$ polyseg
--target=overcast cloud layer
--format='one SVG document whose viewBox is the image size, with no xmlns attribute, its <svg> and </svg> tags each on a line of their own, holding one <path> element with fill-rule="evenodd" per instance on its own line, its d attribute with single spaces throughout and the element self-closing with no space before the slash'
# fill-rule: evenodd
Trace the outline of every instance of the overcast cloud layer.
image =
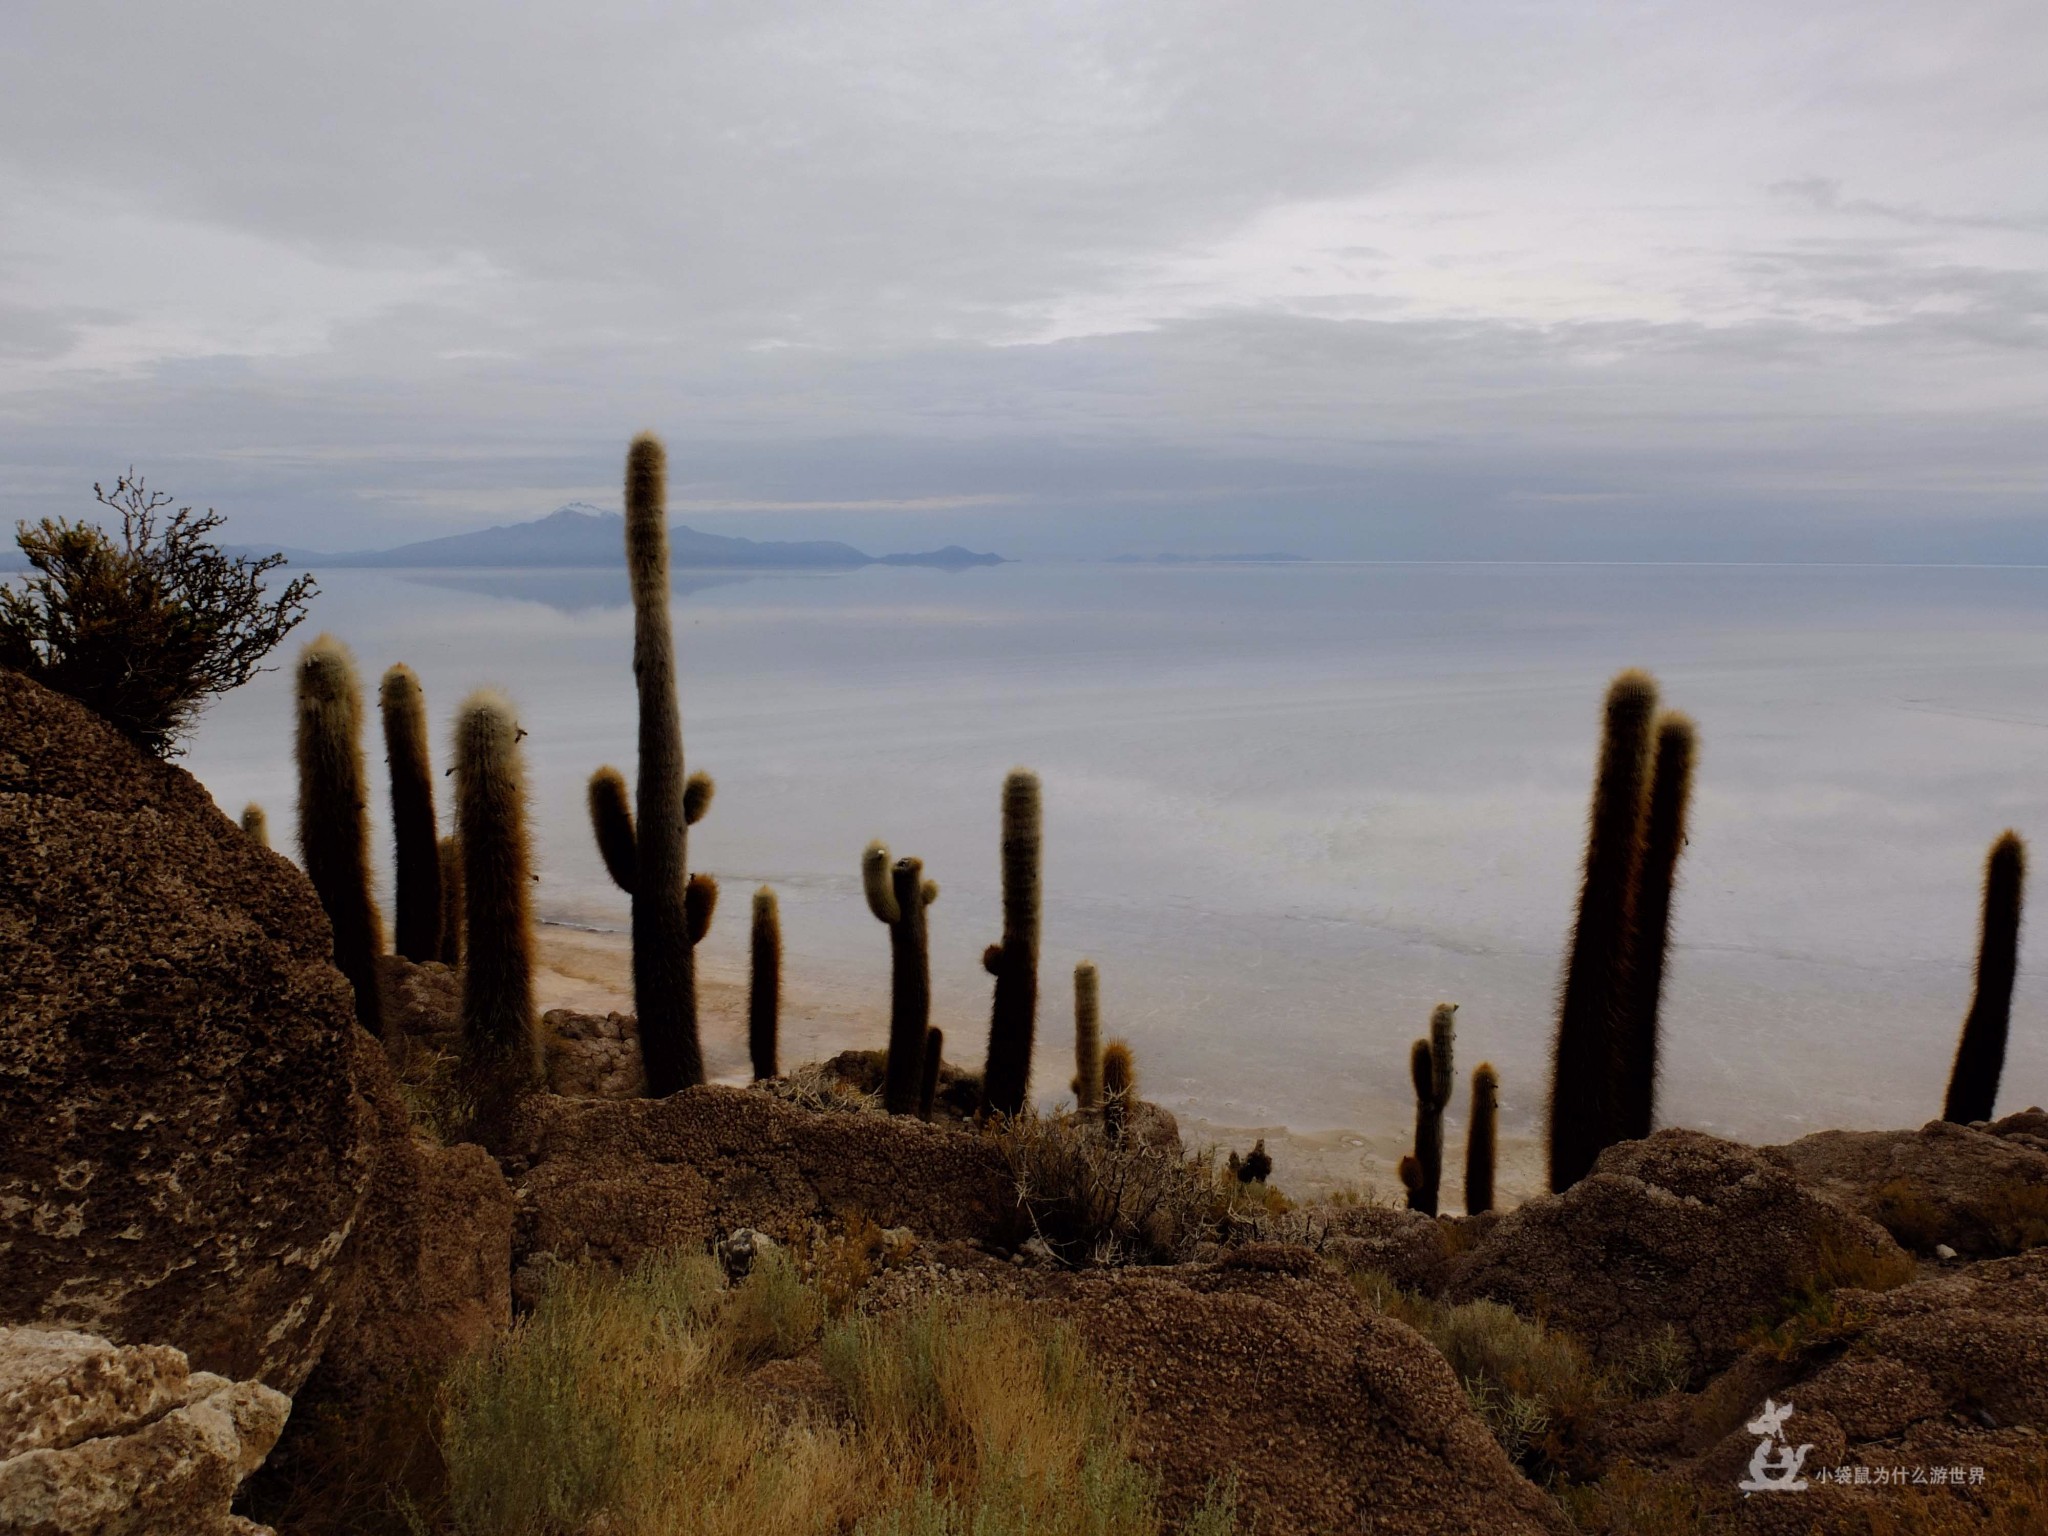
<svg viewBox="0 0 2048 1536">
<path fill-rule="evenodd" d="M 572 498 L 614 505 L 624 440 L 642 425 L 667 435 L 678 515 L 716 531 L 836 537 L 888 547 L 962 540 L 1029 555 L 1283 547 L 1327 555 L 2048 560 L 2048 8 L 2033 0 L 1358 3 L 660 3 L 15 3 L 0 40 L 0 515 L 78 512 L 81 490 L 127 465 L 231 514 L 236 534 L 322 548 L 367 547 L 539 515 Z"/>
</svg>

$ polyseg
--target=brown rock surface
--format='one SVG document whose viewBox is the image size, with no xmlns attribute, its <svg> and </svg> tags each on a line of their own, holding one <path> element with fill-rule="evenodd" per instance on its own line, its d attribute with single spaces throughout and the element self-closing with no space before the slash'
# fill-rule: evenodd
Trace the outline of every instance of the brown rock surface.
<svg viewBox="0 0 2048 1536">
<path fill-rule="evenodd" d="M 541 1020 L 549 1091 L 567 1097 L 636 1098 L 645 1095 L 646 1083 L 635 1017 L 615 1012 L 603 1015 L 553 1008 Z"/>
<path fill-rule="evenodd" d="M 1904 1246 L 1927 1256 L 1944 1243 L 1965 1257 L 2001 1257 L 2048 1240 L 2048 1154 L 2027 1144 L 2033 1137 L 2025 1131 L 2011 1136 L 1937 1120 L 1917 1130 L 1855 1132 L 1834 1130 L 1815 1133 L 1787 1145 L 1763 1149 L 1765 1154 L 1808 1186 L 1881 1224 Z M 2020 1127 L 2033 1122 L 2012 1116 Z"/>
<path fill-rule="evenodd" d="M 351 1091 L 352 999 L 330 960 L 330 930 L 309 885 L 286 859 L 251 842 L 187 773 L 144 755 L 77 704 L 0 669 L 0 984 L 8 1048 L 0 1056 L 0 1319 L 78 1326 L 120 1341 L 178 1340 L 199 1367 L 294 1390 L 317 1357 L 340 1275 L 337 1264 L 370 1173 L 366 1107 Z"/>
<path fill-rule="evenodd" d="M 1822 1268 L 1826 1258 L 1902 1263 L 1904 1257 L 1884 1229 L 1801 1186 L 1782 1166 L 1754 1149 L 1690 1131 L 1667 1128 L 1644 1140 L 1608 1148 L 1589 1176 L 1563 1193 L 1535 1199 L 1496 1219 L 1470 1252 L 1456 1260 L 1445 1295 L 1455 1302 L 1491 1297 L 1527 1316 L 1553 1321 L 1585 1340 L 1599 1358 L 1619 1362 L 1672 1325 L 1691 1350 L 1696 1371 L 1717 1369 L 1735 1358 L 1741 1334 L 1779 1312 L 1787 1296 Z"/>
<path fill-rule="evenodd" d="M 237 1488 L 273 1446 L 290 1411 L 290 1399 L 256 1382 L 234 1383 L 209 1373 L 190 1372 L 181 1352 L 158 1346 L 120 1347 L 86 1334 L 0 1326 L 0 1459 L 0 1529 L 21 1536 L 245 1536 L 262 1529 L 231 1517 L 228 1508 Z"/>
<path fill-rule="evenodd" d="M 1325 1224 L 1324 1253 L 1351 1273 L 1379 1270 L 1402 1288 L 1434 1296 L 1448 1279 L 1452 1260 L 1447 1224 L 1421 1212 L 1386 1206 L 1313 1207 L 1309 1214 Z"/>
</svg>

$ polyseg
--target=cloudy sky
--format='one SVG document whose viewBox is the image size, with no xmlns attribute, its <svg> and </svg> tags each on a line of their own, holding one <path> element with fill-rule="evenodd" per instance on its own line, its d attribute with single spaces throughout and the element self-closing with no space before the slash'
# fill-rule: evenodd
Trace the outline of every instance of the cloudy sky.
<svg viewBox="0 0 2048 1536">
<path fill-rule="evenodd" d="M 1336 556 L 2048 559 L 2048 7 L 2035 0 L 1536 0 L 784 4 L 362 0 L 346 6 L 14 0 L 0 29 L 0 516 L 80 510 L 81 491 L 132 462 L 164 486 L 229 513 L 235 533 L 321 548 L 366 547 L 539 515 L 572 498 L 614 506 L 624 441 L 643 425 L 668 437 L 677 514 L 713 530 L 915 547 L 956 540 L 1028 555 L 1280 548 Z"/>
</svg>

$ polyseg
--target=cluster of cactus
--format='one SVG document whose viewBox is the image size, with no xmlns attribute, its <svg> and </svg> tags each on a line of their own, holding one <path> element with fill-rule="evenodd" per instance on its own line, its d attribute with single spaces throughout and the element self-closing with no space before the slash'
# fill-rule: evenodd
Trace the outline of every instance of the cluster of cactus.
<svg viewBox="0 0 2048 1536">
<path fill-rule="evenodd" d="M 1442 1171 L 1443 1115 L 1451 1097 L 1454 1081 L 1453 1057 L 1456 1004 L 1440 1003 L 1433 1010 L 1428 1037 L 1416 1040 L 1411 1050 L 1411 1074 L 1417 1104 L 1413 1155 L 1402 1158 L 1399 1171 L 1407 1192 L 1407 1207 L 1432 1215 L 1438 1212 Z"/>
<path fill-rule="evenodd" d="M 625 478 L 625 546 L 635 619 L 633 662 L 638 691 L 638 759 L 637 814 L 618 769 L 601 767 L 589 782 L 589 805 L 598 847 L 615 882 L 632 897 L 632 976 L 640 1045 L 649 1093 L 659 1098 L 704 1081 L 695 984 L 694 948 L 709 929 L 718 889 L 709 876 L 687 874 L 686 830 L 707 811 L 714 787 L 707 775 L 686 776 L 669 604 L 665 449 L 653 434 L 642 433 L 629 448 Z"/>
<path fill-rule="evenodd" d="M 1549 1173 L 1552 1190 L 1563 1190 L 1583 1177 L 1606 1146 L 1648 1135 L 1654 1122 L 1661 1001 L 1675 874 L 1683 848 L 1697 738 L 1690 719 L 1675 713 L 1658 714 L 1656 683 L 1645 673 L 1630 669 L 1615 678 L 1608 691 L 1579 903 L 1561 990 L 1549 1106 Z"/>
<path fill-rule="evenodd" d="M 983 958 L 985 968 L 995 979 L 982 1100 L 984 1114 L 1012 1116 L 1022 1112 L 1029 1094 L 1037 1001 L 1037 961 L 1040 925 L 1041 800 L 1037 775 L 1019 767 L 1006 776 L 1001 801 L 1001 848 L 1003 931 L 1001 942 L 987 946 Z"/>
<path fill-rule="evenodd" d="M 361 742 L 362 700 L 352 656 L 339 641 L 323 633 L 303 649 L 296 670 L 296 752 L 299 781 L 298 822 L 302 865 L 331 923 L 334 963 L 353 989 L 356 1021 L 371 1034 L 381 1036 L 384 1024 L 376 958 L 382 947 L 381 922 L 371 894 L 367 791 Z"/>
<path fill-rule="evenodd" d="M 938 896 L 938 884 L 924 879 L 922 861 L 909 856 L 891 861 L 888 848 L 880 840 L 870 843 L 862 858 L 863 884 L 871 913 L 889 928 L 892 959 L 892 984 L 889 1042 L 883 1092 L 885 1110 L 894 1116 L 918 1111 L 925 1064 L 931 999 L 928 932 L 925 911 Z"/>
<path fill-rule="evenodd" d="M 2012 994 L 2016 978 L 2025 867 L 2025 842 L 2008 828 L 1992 845 L 1986 857 L 1980 924 L 1980 940 L 1972 1002 L 1963 1025 L 1944 1104 L 1943 1119 L 1965 1124 L 1992 1119 L 2005 1055 Z"/>
</svg>

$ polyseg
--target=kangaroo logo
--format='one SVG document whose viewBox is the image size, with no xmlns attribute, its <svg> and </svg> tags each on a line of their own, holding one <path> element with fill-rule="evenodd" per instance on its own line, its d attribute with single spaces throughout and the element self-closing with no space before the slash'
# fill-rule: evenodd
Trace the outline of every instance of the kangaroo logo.
<svg viewBox="0 0 2048 1536">
<path fill-rule="evenodd" d="M 1748 1432 L 1759 1437 L 1759 1443 L 1749 1463 L 1749 1477 L 1737 1485 L 1745 1494 L 1765 1492 L 1804 1492 L 1810 1484 L 1800 1475 L 1806 1458 L 1813 1448 L 1810 1443 L 1793 1447 L 1783 1429 L 1793 1410 L 1791 1403 L 1780 1405 L 1768 1397 L 1761 1413 L 1746 1425 Z"/>
</svg>

